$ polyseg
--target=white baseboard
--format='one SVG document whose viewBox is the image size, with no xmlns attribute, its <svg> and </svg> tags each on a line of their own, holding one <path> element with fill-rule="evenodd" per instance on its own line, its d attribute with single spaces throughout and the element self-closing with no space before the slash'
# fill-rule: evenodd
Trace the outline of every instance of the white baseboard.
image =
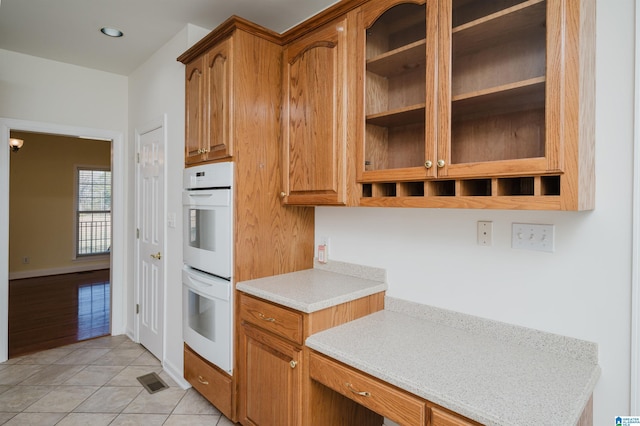
<svg viewBox="0 0 640 426">
<path fill-rule="evenodd" d="M 55 268 L 13 272 L 9 272 L 9 280 L 18 279 L 38 277 L 42 276 L 57 275 L 71 273 L 82 272 L 94 270 L 106 269 L 110 269 L 110 262 L 108 261 L 98 264 L 93 263 L 91 264 L 80 264 L 71 266 Z"/>
<path fill-rule="evenodd" d="M 183 389 L 187 389 L 191 387 L 190 383 L 184 379 L 182 371 L 178 369 L 172 364 L 165 359 L 162 364 L 163 364 L 163 368 L 166 373 Z"/>
</svg>

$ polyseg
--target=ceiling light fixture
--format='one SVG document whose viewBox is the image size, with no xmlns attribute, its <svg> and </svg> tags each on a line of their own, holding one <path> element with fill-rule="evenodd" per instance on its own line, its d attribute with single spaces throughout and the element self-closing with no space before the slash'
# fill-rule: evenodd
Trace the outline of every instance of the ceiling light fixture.
<svg viewBox="0 0 640 426">
<path fill-rule="evenodd" d="M 23 145 L 24 141 L 21 139 L 14 138 L 10 138 L 9 141 L 9 145 L 11 149 L 13 152 L 17 152 Z"/>
<path fill-rule="evenodd" d="M 99 30 L 103 33 L 103 34 L 107 36 L 116 38 L 124 36 L 122 31 L 115 28 L 109 27 L 104 27 Z"/>
</svg>

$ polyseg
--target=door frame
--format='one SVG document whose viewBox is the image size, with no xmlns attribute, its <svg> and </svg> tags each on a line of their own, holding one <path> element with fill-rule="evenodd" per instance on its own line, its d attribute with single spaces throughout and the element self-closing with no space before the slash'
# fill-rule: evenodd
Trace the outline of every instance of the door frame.
<svg viewBox="0 0 640 426">
<path fill-rule="evenodd" d="M 164 195 L 163 210 L 163 217 L 166 218 L 167 210 L 167 165 L 166 156 L 168 140 L 167 125 L 167 115 L 163 113 L 163 116 L 159 117 L 143 126 L 135 129 L 135 156 L 137 157 L 140 152 L 140 139 L 141 135 L 162 127 L 163 138 L 162 143 L 165 157 L 165 161 L 163 161 L 164 185 L 162 189 Z M 165 313 L 160 320 L 162 321 L 162 354 L 161 361 L 164 360 L 166 352 L 166 323 L 165 323 L 167 308 L 167 269 L 166 256 L 162 256 L 162 261 L 164 270 L 162 286 L 163 296 L 163 312 Z M 140 260 L 140 240 L 136 237 L 135 242 L 134 265 L 134 308 L 140 301 L 140 293 L 141 289 L 139 264 Z M 140 170 L 139 161 L 136 160 L 135 169 L 134 189 L 135 197 L 135 224 L 136 230 L 140 228 L 140 214 L 141 213 L 139 188 L 140 180 Z M 134 341 L 140 344 L 140 316 L 136 311 L 134 325 Z M 166 223 L 166 219 L 162 225 L 164 234 L 162 252 L 167 253 Z"/>
<path fill-rule="evenodd" d="M 640 293 L 640 8 L 635 7 L 635 73 L 634 78 L 635 82 L 634 97 L 634 130 L 633 153 L 633 191 L 632 230 L 632 268 L 631 297 L 631 355 L 630 378 L 630 415 L 636 415 L 640 413 Z"/>
<path fill-rule="evenodd" d="M 6 361 L 8 357 L 8 289 L 9 207 L 9 177 L 10 151 L 8 147 L 10 132 L 13 130 L 110 140 L 112 144 L 111 156 L 112 178 L 112 241 L 111 264 L 112 309 L 111 316 L 111 335 L 125 334 L 125 320 L 126 292 L 124 287 L 127 263 L 125 254 L 126 250 L 125 186 L 125 173 L 124 136 L 122 132 L 100 129 L 71 126 L 15 119 L 0 118 L 0 362 Z"/>
</svg>

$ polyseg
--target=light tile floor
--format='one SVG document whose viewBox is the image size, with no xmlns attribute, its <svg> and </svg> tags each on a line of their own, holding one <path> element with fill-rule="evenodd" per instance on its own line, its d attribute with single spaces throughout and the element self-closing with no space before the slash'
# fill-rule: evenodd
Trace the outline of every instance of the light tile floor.
<svg viewBox="0 0 640 426">
<path fill-rule="evenodd" d="M 152 426 L 159 425 L 174 426 L 187 425 L 192 426 L 207 425 L 229 426 L 233 424 L 193 389 L 183 390 L 164 372 L 159 361 L 140 345 L 133 342 L 125 336 L 109 336 L 82 342 L 13 359 L 0 364 L 0 425 L 58 425 L 63 426 L 139 425 Z M 138 381 L 137 377 L 156 371 L 169 388 L 150 395 Z"/>
</svg>

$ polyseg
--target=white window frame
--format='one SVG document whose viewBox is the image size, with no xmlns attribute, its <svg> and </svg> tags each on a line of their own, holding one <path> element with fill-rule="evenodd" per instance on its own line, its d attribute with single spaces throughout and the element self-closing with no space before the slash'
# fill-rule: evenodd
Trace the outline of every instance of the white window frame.
<svg viewBox="0 0 640 426">
<path fill-rule="evenodd" d="M 85 165 L 74 165 L 74 197 L 73 201 L 74 221 L 74 241 L 72 258 L 76 261 L 93 261 L 106 259 L 110 259 L 110 252 L 91 254 L 86 254 L 79 255 L 78 252 L 79 237 L 78 232 L 79 223 L 78 222 L 79 213 L 78 209 L 79 187 L 79 183 L 78 179 L 80 170 L 84 170 L 107 171 L 111 172 L 111 193 L 112 199 L 110 213 L 113 216 L 113 172 L 110 167 L 105 166 Z M 113 245 L 113 217 L 111 217 L 111 245 Z"/>
</svg>

